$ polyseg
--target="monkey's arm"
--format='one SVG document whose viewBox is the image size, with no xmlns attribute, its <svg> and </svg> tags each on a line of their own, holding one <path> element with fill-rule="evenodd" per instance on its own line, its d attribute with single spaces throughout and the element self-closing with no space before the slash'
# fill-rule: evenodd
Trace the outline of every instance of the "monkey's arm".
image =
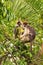
<svg viewBox="0 0 43 65">
<path fill-rule="evenodd" d="M 18 34 L 18 29 L 17 28 L 19 27 L 15 26 L 14 30 L 14 34 L 15 40 L 18 36 L 17 37 Z"/>
</svg>

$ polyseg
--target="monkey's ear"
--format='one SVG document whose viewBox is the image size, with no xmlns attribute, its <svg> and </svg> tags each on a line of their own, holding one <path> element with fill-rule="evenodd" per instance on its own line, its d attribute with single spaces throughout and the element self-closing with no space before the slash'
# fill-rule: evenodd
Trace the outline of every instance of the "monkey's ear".
<svg viewBox="0 0 43 65">
<path fill-rule="evenodd" d="M 27 26 L 28 23 L 27 22 L 23 22 L 24 27 Z"/>
<path fill-rule="evenodd" d="M 21 25 L 21 21 L 18 21 L 17 24 L 18 25 L 20 26 Z"/>
</svg>

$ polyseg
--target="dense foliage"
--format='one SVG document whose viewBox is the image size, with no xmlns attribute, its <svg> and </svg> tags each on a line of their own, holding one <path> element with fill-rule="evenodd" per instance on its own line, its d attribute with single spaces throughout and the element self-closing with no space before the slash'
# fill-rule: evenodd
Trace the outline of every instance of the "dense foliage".
<svg viewBox="0 0 43 65">
<path fill-rule="evenodd" d="M 40 47 L 43 42 L 43 0 L 0 0 L 0 64 L 3 65 L 30 65 L 27 63 L 30 63 L 35 55 L 37 54 L 40 48 Z M 33 49 L 33 52 L 32 55 L 30 51 L 29 53 L 29 48 L 30 48 L 29 44 L 25 45 L 27 44 L 22 44 L 17 38 L 15 41 L 14 36 L 14 28 L 16 23 L 20 18 L 22 21 L 26 21 L 24 20 L 28 21 L 29 25 L 33 27 L 34 28 L 36 33 L 36 37 L 33 43 L 33 47 L 32 45 Z"/>
</svg>

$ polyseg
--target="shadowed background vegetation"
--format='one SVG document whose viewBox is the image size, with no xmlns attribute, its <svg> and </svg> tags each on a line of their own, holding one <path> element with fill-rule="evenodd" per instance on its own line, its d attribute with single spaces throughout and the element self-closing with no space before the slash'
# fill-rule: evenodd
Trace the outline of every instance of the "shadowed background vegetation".
<svg viewBox="0 0 43 65">
<path fill-rule="evenodd" d="M 43 0 L 0 0 L 0 65 L 29 65 L 29 63 L 32 63 L 32 65 L 36 64 L 37 65 L 43 65 L 43 57 L 42 59 L 43 56 L 41 56 L 41 60 L 38 61 L 41 61 L 37 63 L 36 58 L 37 60 L 37 56 L 36 56 L 38 53 L 41 47 L 41 45 L 43 42 Z M 33 43 L 33 47 L 32 45 L 33 49 L 33 52 L 32 55 L 30 51 L 29 53 L 29 49 L 30 47 L 28 43 L 28 45 L 24 44 L 22 44 L 17 38 L 15 41 L 14 36 L 14 28 L 16 23 L 20 18 L 23 22 L 24 21 L 26 20 L 29 24 L 31 26 L 35 29 L 36 35 L 35 39 Z"/>
</svg>

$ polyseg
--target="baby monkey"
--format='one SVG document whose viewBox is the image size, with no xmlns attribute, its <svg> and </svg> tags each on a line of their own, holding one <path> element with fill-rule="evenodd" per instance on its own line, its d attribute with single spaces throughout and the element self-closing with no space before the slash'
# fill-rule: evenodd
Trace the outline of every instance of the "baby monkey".
<svg viewBox="0 0 43 65">
<path fill-rule="evenodd" d="M 35 32 L 34 28 L 30 26 L 27 22 L 22 22 L 18 21 L 16 25 L 14 30 L 15 38 L 19 38 L 20 40 L 21 41 L 25 43 L 30 42 L 30 50 L 32 53 L 32 42 L 35 38 L 36 33 Z"/>
</svg>

